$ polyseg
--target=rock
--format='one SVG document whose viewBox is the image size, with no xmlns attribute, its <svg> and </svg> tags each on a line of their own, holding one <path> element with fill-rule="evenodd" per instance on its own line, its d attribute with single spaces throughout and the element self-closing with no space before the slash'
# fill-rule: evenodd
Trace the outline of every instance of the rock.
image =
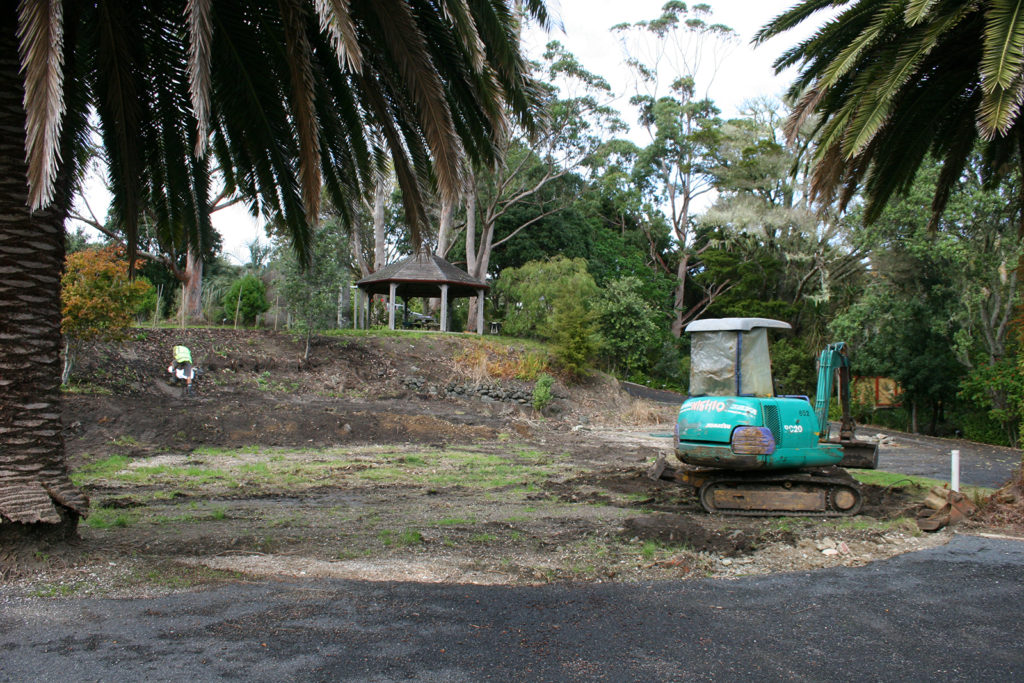
<svg viewBox="0 0 1024 683">
<path fill-rule="evenodd" d="M 819 551 L 823 551 L 829 549 L 835 549 L 836 545 L 835 541 L 830 538 L 826 537 L 819 541 L 816 546 Z"/>
<path fill-rule="evenodd" d="M 826 548 L 821 551 L 822 555 L 829 556 L 839 555 L 839 550 L 833 547 L 831 548 Z"/>
</svg>

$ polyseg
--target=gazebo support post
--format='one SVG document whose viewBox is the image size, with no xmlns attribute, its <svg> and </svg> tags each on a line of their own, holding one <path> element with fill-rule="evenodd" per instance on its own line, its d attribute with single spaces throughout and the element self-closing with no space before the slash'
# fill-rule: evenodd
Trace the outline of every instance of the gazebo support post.
<svg viewBox="0 0 1024 683">
<path fill-rule="evenodd" d="M 448 284 L 441 284 L 441 312 L 440 331 L 444 332 L 448 331 Z"/>
<path fill-rule="evenodd" d="M 395 320 L 396 298 L 397 283 L 393 282 L 389 284 L 389 304 L 388 325 L 390 330 L 395 330 Z"/>
<path fill-rule="evenodd" d="M 483 335 L 484 325 L 484 290 L 480 289 L 477 294 L 477 333 L 480 337 Z"/>
<path fill-rule="evenodd" d="M 363 298 L 365 294 L 362 289 L 357 287 L 355 295 L 355 305 L 353 325 L 354 329 L 363 329 Z"/>
</svg>

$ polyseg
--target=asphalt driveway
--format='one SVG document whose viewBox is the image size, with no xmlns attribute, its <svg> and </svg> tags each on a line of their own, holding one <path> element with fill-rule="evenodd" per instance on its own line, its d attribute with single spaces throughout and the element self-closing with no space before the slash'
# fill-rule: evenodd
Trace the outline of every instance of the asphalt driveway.
<svg viewBox="0 0 1024 683">
<path fill-rule="evenodd" d="M 238 583 L 209 591 L 143 599 L 0 599 L 0 681 L 99 680 L 109 681 L 242 679 L 247 680 L 470 681 L 695 680 L 1021 680 L 1024 676 L 1024 621 L 1024 542 L 959 535 L 949 545 L 865 566 L 733 580 L 567 586 L 515 587 L 336 581 Z"/>
<path fill-rule="evenodd" d="M 961 483 L 994 488 L 998 488 L 1008 481 L 1021 462 L 1021 450 L 956 439 L 933 437 L 861 425 L 856 432 L 859 438 L 872 437 L 881 434 L 888 436 L 888 442 L 880 445 L 878 469 L 888 471 L 929 477 L 949 481 L 951 475 L 950 462 L 952 449 L 960 450 L 961 474 Z"/>
</svg>

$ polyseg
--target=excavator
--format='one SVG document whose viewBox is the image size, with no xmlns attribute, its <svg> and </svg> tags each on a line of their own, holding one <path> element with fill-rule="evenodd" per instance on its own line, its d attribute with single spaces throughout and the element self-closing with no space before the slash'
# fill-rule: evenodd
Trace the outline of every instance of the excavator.
<svg viewBox="0 0 1024 683">
<path fill-rule="evenodd" d="M 673 474 L 676 480 L 696 487 L 702 507 L 709 512 L 751 516 L 846 516 L 858 514 L 863 502 L 860 486 L 844 467 L 874 468 L 877 464 L 877 445 L 854 439 L 855 424 L 850 414 L 850 366 L 845 343 L 831 343 L 820 353 L 817 392 L 814 406 L 806 396 L 778 396 L 773 387 L 767 330 L 791 328 L 787 322 L 763 318 L 698 319 L 685 327 L 692 336 L 690 396 L 682 403 L 675 426 L 675 455 L 680 461 L 695 468 L 680 469 Z M 828 412 L 832 389 L 837 373 L 843 417 L 837 438 L 832 436 Z"/>
</svg>

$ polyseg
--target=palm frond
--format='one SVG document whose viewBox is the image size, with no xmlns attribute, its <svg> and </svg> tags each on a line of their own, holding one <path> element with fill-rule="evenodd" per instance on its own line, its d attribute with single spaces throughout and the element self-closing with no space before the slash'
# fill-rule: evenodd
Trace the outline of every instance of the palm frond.
<svg viewBox="0 0 1024 683">
<path fill-rule="evenodd" d="M 485 60 L 483 43 L 477 30 L 473 19 L 465 0 L 443 0 L 441 6 L 445 16 L 451 24 L 458 39 L 459 44 L 463 46 L 467 52 L 473 73 L 480 73 L 484 68 Z"/>
<path fill-rule="evenodd" d="M 59 0 L 25 0 L 19 4 L 18 26 L 19 50 L 25 86 L 24 103 L 26 115 L 26 148 L 28 167 L 29 205 L 34 211 L 50 204 L 54 195 L 54 182 L 59 161 L 59 142 L 62 116 L 65 112 L 63 89 L 63 2 Z"/>
<path fill-rule="evenodd" d="M 756 45 L 764 42 L 771 38 L 776 36 L 797 26 L 817 12 L 838 4 L 833 0 L 808 0 L 800 3 L 773 19 L 767 24 L 756 32 L 751 42 Z"/>
<path fill-rule="evenodd" d="M 318 221 L 321 189 L 320 158 L 320 143 L 315 101 L 314 78 L 311 59 L 311 46 L 306 34 L 303 8 L 295 1 L 284 0 L 280 2 L 283 24 L 291 94 L 289 101 L 298 135 L 299 150 L 298 164 L 307 221 L 315 225 Z"/>
<path fill-rule="evenodd" d="M 210 22 L 211 0 L 189 0 L 186 6 L 186 18 L 188 26 L 189 40 L 188 65 L 192 109 L 197 122 L 197 134 L 195 148 L 195 155 L 204 156 L 209 138 L 211 35 L 212 31 Z"/>
<path fill-rule="evenodd" d="M 856 133 L 852 140 L 848 140 L 845 149 L 848 158 L 860 153 L 885 122 L 890 112 L 893 99 L 918 71 L 923 61 L 938 44 L 940 38 L 954 28 L 964 17 L 968 10 L 961 8 L 940 19 L 914 30 L 902 33 L 900 41 L 891 41 L 897 49 L 881 50 L 875 55 L 880 64 L 889 66 L 874 73 L 867 71 L 861 77 L 873 84 L 868 90 L 869 96 L 862 101 L 861 108 L 851 127 L 851 134 Z"/>
<path fill-rule="evenodd" d="M 985 28 L 983 53 L 980 65 L 980 72 L 983 88 L 987 94 L 995 94 L 997 90 L 1009 91 L 1013 82 L 1019 79 L 1024 58 L 1024 2 L 1016 0 L 990 0 L 988 10 L 985 14 Z"/>
<path fill-rule="evenodd" d="M 129 248 L 129 261 L 134 263 L 135 249 L 141 204 L 146 133 L 148 129 L 148 88 L 141 78 L 145 71 L 142 41 L 138 39 L 138 31 L 144 22 L 138 12 L 139 8 L 111 3 L 98 3 L 94 20 L 96 24 L 93 33 L 95 41 L 93 73 L 97 114 L 107 156 L 112 196 L 111 208 L 115 219 L 123 225 Z"/>
<path fill-rule="evenodd" d="M 456 135 L 444 88 L 413 13 L 403 0 L 374 0 L 370 4 L 378 24 L 377 28 L 406 90 L 408 91 L 433 157 L 433 164 L 439 188 L 444 196 L 454 199 L 461 195 L 464 183 L 461 170 L 462 147 Z"/>
<path fill-rule="evenodd" d="M 355 72 L 362 70 L 362 50 L 360 46 L 355 25 L 350 12 L 350 0 L 316 0 L 315 5 L 320 24 L 320 28 L 330 36 L 333 47 L 339 63 L 347 70 Z"/>
<path fill-rule="evenodd" d="M 925 19 L 937 0 L 910 0 L 906 5 L 904 9 L 904 20 L 907 25 L 912 27 L 920 23 Z"/>
<path fill-rule="evenodd" d="M 901 2 L 891 2 L 881 7 L 871 23 L 836 57 L 830 60 L 818 87 L 827 88 L 859 65 L 861 56 L 877 42 L 885 33 L 891 29 L 894 23 L 899 23 L 901 18 Z"/>
<path fill-rule="evenodd" d="M 991 140 L 997 136 L 1005 135 L 1010 128 L 1014 125 L 1020 112 L 1021 104 L 1024 99 L 1024 79 L 1019 78 L 1007 88 L 998 87 L 993 91 L 985 92 L 978 109 L 977 128 L 985 140 Z"/>
</svg>

